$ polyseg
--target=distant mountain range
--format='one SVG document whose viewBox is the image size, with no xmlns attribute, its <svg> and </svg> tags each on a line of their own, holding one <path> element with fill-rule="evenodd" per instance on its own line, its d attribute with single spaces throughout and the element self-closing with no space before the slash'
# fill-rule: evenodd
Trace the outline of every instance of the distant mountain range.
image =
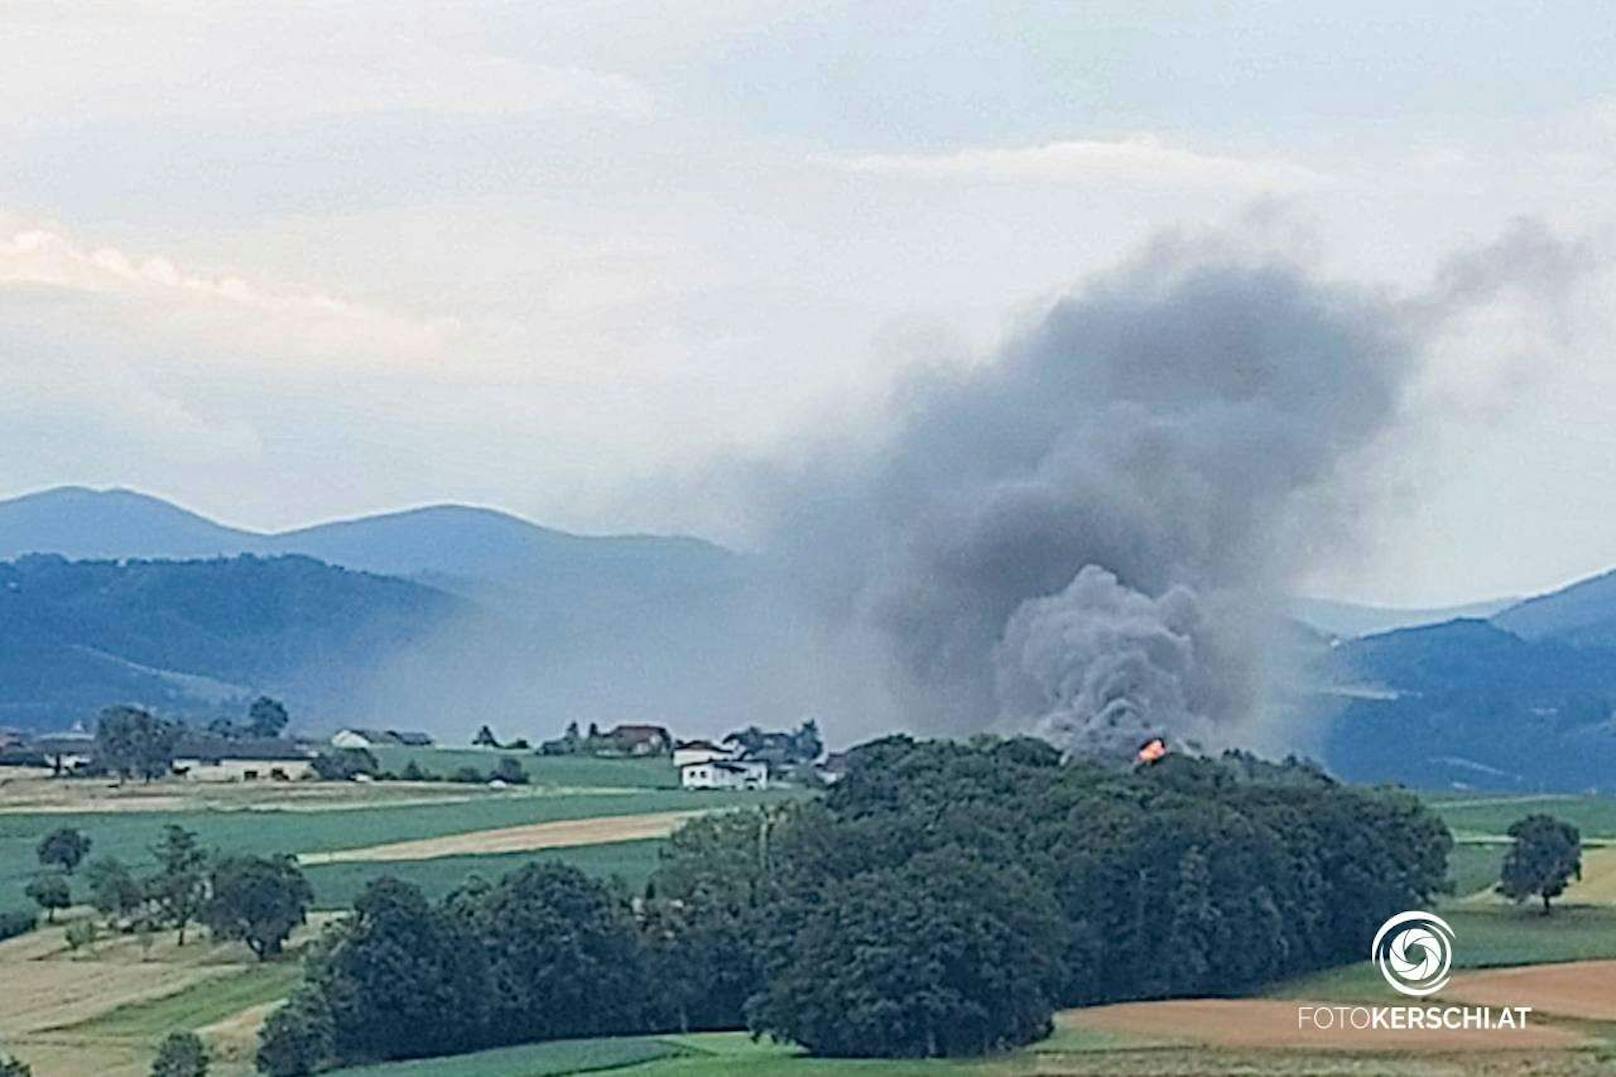
<svg viewBox="0 0 1616 1077">
<path fill-rule="evenodd" d="M 782 697 L 769 665 L 790 655 L 755 588 L 750 559 L 698 538 L 646 535 L 584 536 L 548 529 L 494 510 L 453 505 L 434 506 L 269 534 L 228 527 L 156 498 L 130 491 L 63 487 L 0 502 L 0 562 L 43 552 L 71 559 L 195 562 L 231 559 L 210 569 L 179 564 L 84 567 L 85 578 L 107 578 L 113 587 L 165 584 L 122 613 L 132 635 L 163 637 L 171 631 L 160 601 L 196 602 L 190 581 L 230 602 L 232 572 L 264 586 L 255 600 L 268 601 L 267 589 L 295 582 L 281 559 L 290 557 L 350 571 L 328 577 L 328 585 L 347 596 L 356 616 L 390 584 L 409 585 L 420 618 L 405 641 L 364 654 L 362 633 L 322 641 L 322 661 L 298 665 L 306 627 L 287 622 L 286 659 L 280 666 L 245 664 L 208 634 L 181 630 L 161 655 L 104 645 L 100 635 L 54 637 L 77 650 L 55 654 L 47 668 L 83 673 L 38 679 L 32 695 L 19 689 L 24 665 L 0 663 L 14 719 L 56 725 L 90 716 L 92 700 L 138 699 L 199 713 L 236 689 L 286 694 L 305 706 L 304 720 L 324 726 L 357 721 L 410 724 L 454 735 L 491 720 L 525 733 L 552 732 L 567 720 L 684 720 L 704 732 L 755 716 Z M 107 655 L 93 677 L 84 665 L 90 652 Z M 254 632 L 245 610 L 233 631 Z"/>
<path fill-rule="evenodd" d="M 64 725 L 111 701 L 140 701 L 180 714 L 209 714 L 261 691 L 286 696 L 305 725 L 406 724 L 453 736 L 489 721 L 509 733 L 547 735 L 568 720 L 654 720 L 697 732 L 801 718 L 793 708 L 828 674 L 804 659 L 795 625 L 749 558 L 694 538 L 651 536 L 576 536 L 484 509 L 442 505 L 269 534 L 230 528 L 138 492 L 61 488 L 0 503 L 0 562 L 0 595 L 0 724 Z M 1496 789 L 1616 789 L 1616 578 L 1616 571 L 1537 597 L 1447 609 L 1399 610 L 1299 598 L 1278 661 L 1305 673 L 1296 699 L 1310 699 L 1317 747 L 1327 765 L 1348 779 Z"/>
<path fill-rule="evenodd" d="M 583 536 L 542 527 L 499 511 L 458 505 L 437 505 L 267 534 L 229 527 L 157 498 L 127 490 L 61 487 L 0 502 L 0 561 L 32 553 L 55 553 L 71 559 L 190 559 L 255 555 L 299 554 L 353 570 L 408 577 L 429 576 L 442 580 L 538 583 L 549 579 L 622 595 L 709 585 L 735 574 L 740 559 L 734 553 L 698 538 L 646 535 Z"/>
</svg>

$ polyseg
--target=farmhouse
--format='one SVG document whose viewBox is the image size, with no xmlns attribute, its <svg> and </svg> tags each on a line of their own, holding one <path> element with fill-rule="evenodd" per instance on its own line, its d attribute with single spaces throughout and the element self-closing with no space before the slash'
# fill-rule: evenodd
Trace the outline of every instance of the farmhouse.
<svg viewBox="0 0 1616 1077">
<path fill-rule="evenodd" d="M 427 747 L 433 745 L 434 739 L 428 734 L 420 732 L 351 728 L 346 728 L 339 731 L 330 738 L 332 747 L 354 749 L 389 746 Z"/>
<path fill-rule="evenodd" d="M 732 758 L 737 754 L 735 750 L 723 747 L 706 740 L 679 741 L 674 747 L 673 760 L 676 767 L 683 768 L 686 764 L 699 763 Z"/>
<path fill-rule="evenodd" d="M 270 780 L 290 781 L 312 776 L 312 752 L 293 741 L 269 738 L 239 740 L 213 737 L 184 738 L 176 747 L 173 774 L 193 781 L 216 782 Z"/>
<path fill-rule="evenodd" d="M 847 772 L 849 759 L 847 752 L 832 752 L 827 755 L 823 761 L 817 768 L 818 775 L 825 784 L 833 784 L 843 778 Z"/>
<path fill-rule="evenodd" d="M 658 725 L 636 724 L 622 724 L 613 728 L 605 735 L 615 751 L 635 756 L 659 755 L 668 753 L 673 745 L 673 740 L 667 729 Z"/>
<path fill-rule="evenodd" d="M 758 760 L 715 759 L 710 761 L 690 763 L 680 767 L 681 787 L 691 789 L 767 789 L 769 769 L 766 762 Z"/>
</svg>

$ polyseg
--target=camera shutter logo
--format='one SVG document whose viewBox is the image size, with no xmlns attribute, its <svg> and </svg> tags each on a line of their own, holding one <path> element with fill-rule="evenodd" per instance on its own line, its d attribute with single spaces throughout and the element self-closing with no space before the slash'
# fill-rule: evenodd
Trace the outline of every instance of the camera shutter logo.
<svg viewBox="0 0 1616 1077">
<path fill-rule="evenodd" d="M 1383 976 L 1394 989 L 1406 995 L 1421 997 L 1435 993 L 1448 983 L 1452 957 L 1453 929 L 1446 921 L 1432 913 L 1416 910 L 1401 913 L 1388 919 L 1376 933 L 1372 946 L 1372 958 Z"/>
</svg>

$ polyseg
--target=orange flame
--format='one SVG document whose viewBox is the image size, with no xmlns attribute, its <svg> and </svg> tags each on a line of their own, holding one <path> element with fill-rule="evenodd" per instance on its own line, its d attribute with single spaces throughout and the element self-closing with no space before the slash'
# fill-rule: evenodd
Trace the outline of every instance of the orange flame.
<svg viewBox="0 0 1616 1077">
<path fill-rule="evenodd" d="M 1168 750 L 1164 740 L 1158 736 L 1149 740 L 1139 749 L 1136 759 L 1139 764 L 1149 764 L 1157 762 L 1167 754 Z"/>
</svg>

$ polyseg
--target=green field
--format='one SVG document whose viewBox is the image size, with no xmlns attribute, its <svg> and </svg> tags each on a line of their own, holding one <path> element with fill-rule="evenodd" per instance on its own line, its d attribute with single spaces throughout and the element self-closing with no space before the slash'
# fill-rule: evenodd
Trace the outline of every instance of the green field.
<svg viewBox="0 0 1616 1077">
<path fill-rule="evenodd" d="M 1461 899 L 1497 883 L 1508 846 L 1501 844 L 1460 844 L 1455 847 L 1449 857 L 1449 877 L 1453 884 L 1453 892 L 1444 900 L 1448 902 Z"/>
<path fill-rule="evenodd" d="M 65 1029 L 79 1035 L 125 1037 L 156 1041 L 176 1029 L 196 1029 L 223 1020 L 251 1007 L 284 999 L 300 981 L 303 974 L 302 961 L 289 959 L 252 966 L 239 974 L 204 982 L 162 998 L 128 1005 Z"/>
<path fill-rule="evenodd" d="M 41 836 L 58 827 L 77 827 L 93 840 L 91 858 L 112 855 L 140 868 L 152 863 L 150 851 L 165 824 L 174 823 L 199 833 L 203 845 L 228 852 L 263 854 L 316 852 L 451 835 L 524 824 L 766 803 L 801 795 L 787 790 L 731 794 L 663 789 L 643 789 L 620 793 L 570 793 L 515 790 L 502 794 L 482 793 L 469 801 L 312 811 L 275 810 L 48 813 L 0 814 L 0 908 L 28 906 L 21 890 L 38 869 L 34 850 Z M 382 864 L 369 864 L 371 874 L 381 874 Z"/>
<path fill-rule="evenodd" d="M 588 756 L 541 756 L 531 752 L 470 748 L 417 748 L 387 746 L 371 749 L 383 769 L 398 773 L 412 761 L 425 770 L 444 777 L 467 765 L 489 773 L 501 758 L 512 758 L 521 764 L 534 785 L 576 788 L 678 788 L 680 776 L 669 758 L 600 758 Z"/>
<path fill-rule="evenodd" d="M 447 857 L 418 861 L 378 862 L 347 862 L 309 866 L 304 870 L 314 889 L 317 909 L 340 909 L 350 907 L 353 899 L 371 879 L 386 875 L 417 885 L 432 899 L 441 898 L 475 874 L 492 881 L 531 862 L 566 862 L 598 878 L 619 878 L 635 892 L 641 890 L 657 864 L 661 840 L 644 840 L 588 846 L 580 846 L 519 853 Z"/>
<path fill-rule="evenodd" d="M 1548 794 L 1534 796 L 1437 793 L 1421 795 L 1458 836 L 1486 835 L 1504 836 L 1511 824 L 1526 816 L 1537 813 L 1549 814 L 1578 826 L 1584 839 L 1616 840 L 1616 797 Z"/>
<path fill-rule="evenodd" d="M 348 1068 L 332 1072 L 331 1077 L 547 1077 L 629 1067 L 682 1053 L 684 1049 L 667 1040 L 651 1037 L 623 1037 L 606 1039 L 549 1042 L 483 1051 L 444 1059 L 430 1059 Z"/>
</svg>

